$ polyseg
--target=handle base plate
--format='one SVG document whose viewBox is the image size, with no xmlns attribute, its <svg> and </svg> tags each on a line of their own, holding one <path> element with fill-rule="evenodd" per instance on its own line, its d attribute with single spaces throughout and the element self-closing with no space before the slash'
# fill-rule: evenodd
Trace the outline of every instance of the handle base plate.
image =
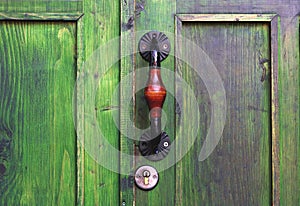
<svg viewBox="0 0 300 206">
<path fill-rule="evenodd" d="M 170 52 L 170 42 L 168 38 L 164 33 L 157 31 L 150 31 L 142 36 L 139 42 L 138 48 L 141 56 L 142 56 L 143 59 L 149 62 L 150 62 L 151 56 L 151 51 L 154 49 L 160 52 L 160 62 L 161 62 L 165 59 L 166 59 Z M 155 47 L 157 48 L 152 48 Z"/>
<path fill-rule="evenodd" d="M 147 131 L 141 136 L 139 144 L 139 148 L 141 153 L 145 158 L 150 160 L 153 161 L 158 161 L 164 159 L 168 154 L 170 150 L 171 141 L 169 137 L 166 132 L 162 131 L 162 132 L 159 136 L 154 138 L 152 137 L 151 136 L 151 131 Z M 156 144 L 152 142 L 157 142 L 157 138 L 159 138 L 159 142 L 160 143 Z"/>
</svg>

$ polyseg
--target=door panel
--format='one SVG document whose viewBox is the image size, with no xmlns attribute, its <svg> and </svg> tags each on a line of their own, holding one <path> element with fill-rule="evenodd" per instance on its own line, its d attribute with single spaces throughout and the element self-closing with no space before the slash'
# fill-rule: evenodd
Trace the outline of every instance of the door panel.
<svg viewBox="0 0 300 206">
<path fill-rule="evenodd" d="M 212 106 L 207 89 L 203 81 L 192 68 L 183 62 L 178 64 L 177 71 L 192 88 L 198 102 L 200 115 L 199 132 L 195 142 L 191 149 L 177 165 L 176 174 L 176 205 L 270 205 L 272 191 L 271 182 L 272 178 L 271 163 L 271 125 L 270 120 L 271 116 L 270 75 L 270 28 L 268 23 L 224 22 L 194 22 L 184 21 L 179 28 L 178 34 L 195 42 L 208 56 L 212 60 L 222 79 L 226 94 L 227 113 L 225 126 L 221 140 L 211 155 L 204 161 L 197 160 L 210 126 Z M 179 49 L 178 53 L 186 53 L 193 59 L 203 59 L 199 54 L 187 53 L 191 50 L 183 45 Z M 185 100 L 181 113 L 191 113 L 189 100 Z M 192 130 L 188 121 L 178 126 L 188 130 Z M 185 141 L 192 141 L 192 136 L 187 136 Z M 200 68 L 205 71 L 211 68 Z M 180 151 L 180 144 L 176 151 Z"/>
<path fill-rule="evenodd" d="M 4 0 L 0 4 L 0 205 L 211 205 L 298 205 L 300 201 L 299 124 L 300 119 L 299 110 L 299 18 L 300 6 L 298 0 L 229 0 L 225 1 L 213 0 L 126 0 L 118 1 L 96 0 L 44 0 Z M 171 51 L 178 49 L 161 64 L 170 72 L 176 71 L 191 88 L 199 106 L 200 118 L 196 141 L 189 135 L 182 137 L 178 135 L 183 128 L 190 135 L 195 128 L 191 128 L 192 114 L 180 122 L 184 115 L 193 113 L 190 101 L 180 91 L 180 81 L 173 76 L 163 76 L 163 81 L 167 79 L 169 85 L 174 85 L 168 92 L 164 108 L 166 119 L 166 130 L 172 140 L 184 138 L 185 142 L 194 144 L 184 158 L 168 170 L 159 171 L 160 180 L 155 190 L 143 191 L 135 186 L 133 175 L 138 166 L 146 164 L 162 167 L 163 163 L 147 161 L 139 155 L 138 141 L 130 139 L 122 130 L 130 128 L 130 124 L 143 129 L 149 126 L 147 105 L 139 86 L 145 83 L 146 77 L 137 76 L 138 70 L 148 64 L 138 55 L 137 46 L 141 32 L 147 30 L 157 30 L 183 36 L 195 42 L 213 62 L 219 73 L 226 91 L 227 113 L 223 136 L 212 154 L 205 161 L 197 161 L 209 128 L 213 106 L 204 81 L 186 62 L 174 61 L 179 51 L 189 54 L 190 50 L 171 37 Z M 99 48 L 120 35 L 120 45 L 106 50 L 110 57 L 120 56 L 120 62 L 115 64 L 102 76 L 95 72 L 93 77 L 98 80 L 95 98 L 91 100 L 98 126 L 110 144 L 121 151 L 120 161 L 106 160 L 120 169 L 119 174 L 106 168 L 78 141 L 81 137 L 75 136 L 72 98 L 76 76 L 94 71 L 85 69 L 84 65 Z M 76 121 L 83 129 L 84 138 L 94 135 L 94 131 L 87 131 L 88 120 L 77 115 Z M 125 79 L 131 74 L 130 83 L 120 88 L 119 103 L 117 98 L 112 100 L 112 96 L 120 81 Z M 122 107 L 129 95 L 132 99 L 130 120 L 126 118 Z M 77 90 L 77 95 L 88 95 L 92 88 L 87 87 Z M 182 145 L 178 145 L 169 155 L 181 156 Z M 222 19 L 225 15 L 234 16 L 241 13 L 248 17 L 239 17 Z M 116 124 L 111 118 L 120 114 L 120 125 Z M 77 114 L 90 108 L 84 106 L 76 108 Z M 192 53 L 189 57 L 202 60 L 199 55 Z M 183 104 L 178 106 L 176 98 L 182 98 Z M 99 145 L 102 152 L 110 150 Z M 125 158 L 126 154 L 130 154 L 131 158 Z"/>
<path fill-rule="evenodd" d="M 272 59 L 278 61 L 278 73 L 275 74 L 278 80 L 277 82 L 273 81 L 275 90 L 272 96 L 277 97 L 278 101 L 277 100 L 278 112 L 272 112 L 272 124 L 276 131 L 272 131 L 272 150 L 275 149 L 272 153 L 277 155 L 277 161 L 277 166 L 273 165 L 273 199 L 274 205 L 297 205 L 300 201 L 300 186 L 300 176 L 299 157 L 300 133 L 299 127 L 300 123 L 299 90 L 299 77 L 300 73 L 299 66 L 299 16 L 300 6 L 298 0 L 254 0 L 248 1 L 230 0 L 221 2 L 217 0 L 201 0 L 197 1 L 191 0 L 177 0 L 176 12 L 180 14 L 201 13 L 218 14 L 222 13 L 231 14 L 237 13 L 252 14 L 257 14 L 274 13 L 278 15 L 278 23 L 274 23 L 279 27 L 273 32 L 278 36 L 272 40 L 277 41 L 271 46 L 275 46 L 278 54 Z"/>
<path fill-rule="evenodd" d="M 75 44 L 76 24 L 69 22 L 29 22 L 1 21 L 0 26 L 0 57 L 1 61 L 0 68 L 0 103 L 1 107 L 0 114 L 0 195 L 1 205 L 37 205 L 41 204 L 48 205 L 74 205 L 75 201 L 76 173 L 76 139 L 72 115 L 72 103 L 73 87 L 75 80 Z"/>
</svg>

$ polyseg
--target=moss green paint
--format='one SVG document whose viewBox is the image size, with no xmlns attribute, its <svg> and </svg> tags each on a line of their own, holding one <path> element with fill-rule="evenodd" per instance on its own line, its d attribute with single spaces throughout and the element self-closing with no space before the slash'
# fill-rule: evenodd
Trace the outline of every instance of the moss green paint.
<svg viewBox="0 0 300 206">
<path fill-rule="evenodd" d="M 233 0 L 221 2 L 217 0 L 139 0 L 108 1 L 104 0 L 75 0 L 69 1 L 47 0 L 7 0 L 0 2 L 0 183 L 0 205 L 121 205 L 124 199 L 125 205 L 218 205 L 227 204 L 270 205 L 272 201 L 276 205 L 296 205 L 300 203 L 300 170 L 299 155 L 300 151 L 299 108 L 299 16 L 300 6 L 298 0 L 249 0 L 245 1 Z M 162 64 L 165 68 L 177 70 L 187 81 L 195 91 L 201 112 L 198 138 L 190 152 L 174 167 L 160 173 L 159 186 L 150 192 L 141 191 L 133 185 L 129 176 L 116 174 L 100 166 L 84 149 L 76 139 L 72 113 L 72 97 L 76 75 L 82 72 L 81 67 L 96 50 L 111 39 L 121 35 L 120 49 L 112 52 L 116 56 L 121 51 L 137 52 L 138 37 L 133 32 L 143 30 L 157 30 L 175 33 L 174 14 L 188 14 L 193 17 L 200 13 L 210 13 L 206 17 L 214 22 L 198 23 L 184 23 L 180 33 L 197 42 L 213 59 L 223 79 L 228 97 L 228 115 L 223 138 L 212 155 L 205 162 L 198 162 L 197 158 L 209 124 L 210 104 L 203 82 L 185 65 L 175 68 L 173 58 L 169 57 Z M 119 81 L 135 69 L 148 66 L 138 55 L 132 55 L 115 64 L 99 82 L 95 103 L 96 119 L 112 145 L 125 153 L 138 154 L 136 143 L 119 132 L 112 120 L 112 113 L 120 113 L 120 128 L 125 127 L 128 122 L 119 107 L 128 95 L 133 95 L 133 120 L 138 127 L 148 127 L 149 121 L 143 117 L 148 113 L 146 103 L 141 100 L 142 92 L 135 92 L 135 86 L 141 83 L 133 74 L 133 78 L 132 92 L 127 95 L 125 87 L 120 89 L 120 101 L 111 102 L 111 95 Z M 191 131 L 188 122 L 176 126 L 175 99 L 168 94 L 164 108 L 168 118 L 166 129 L 172 140 L 176 137 L 176 130 L 183 126 Z M 135 170 L 141 163 L 155 165 L 160 163 L 141 162 L 141 158 L 135 157 L 127 162 L 121 157 L 120 162 L 113 163 L 120 165 L 120 170 Z M 242 22 L 228 23 L 224 16 L 241 12 L 252 15 L 238 18 Z M 261 83 L 262 67 L 259 63 L 260 58 L 272 59 L 272 63 L 265 63 L 266 79 Z M 189 112 L 190 101 L 186 99 L 181 112 Z M 271 73 L 274 66 L 274 57 L 278 62 L 278 74 Z M 254 15 L 260 16 L 261 22 L 251 22 Z M 76 118 L 77 123 L 86 126 L 85 119 Z M 269 17 L 278 14 L 276 22 L 270 23 Z M 81 94 L 89 93 L 89 88 L 84 88 Z M 178 90 L 178 84 L 174 83 L 174 91 Z M 180 145 L 175 153 L 180 154 Z M 176 42 L 171 42 L 173 49 Z M 83 111 L 84 107 L 75 109 Z M 279 107 L 273 108 L 278 102 Z"/>
<path fill-rule="evenodd" d="M 200 203 L 206 205 L 238 205 L 242 204 L 249 205 L 269 205 L 271 200 L 271 186 L 270 131 L 270 76 L 268 71 L 265 82 L 261 82 L 262 70 L 259 64 L 261 58 L 270 59 L 269 47 L 270 45 L 268 24 L 252 23 L 223 23 L 183 22 L 181 32 L 184 37 L 191 39 L 198 44 L 213 61 L 221 76 L 226 91 L 227 113 L 227 119 L 221 141 L 206 161 L 199 162 L 197 158 L 210 124 L 210 100 L 205 86 L 199 77 L 186 65 L 179 67 L 178 71 L 186 81 L 190 83 L 199 103 L 200 117 L 199 133 L 194 145 L 187 155 L 177 165 L 176 175 L 177 189 L 177 194 L 176 204 L 181 205 L 196 205 Z M 187 99 L 184 103 L 182 113 L 189 113 L 189 100 Z M 188 121 L 179 126 L 191 131 Z M 192 54 L 193 58 L 197 58 L 197 54 Z M 176 150 L 180 151 L 180 144 Z"/>
<path fill-rule="evenodd" d="M 75 204 L 76 174 L 76 139 L 72 117 L 72 101 L 73 87 L 75 80 L 75 47 L 76 23 L 62 23 L 14 22 L 6 21 L 0 23 L 1 61 L 0 67 L 1 73 L 1 92 L 0 135 L 1 153 L 0 164 L 2 169 L 0 178 L 1 184 L 0 188 L 1 192 L 0 205 L 37 205 L 42 203 L 46 205 L 68 205 Z"/>
<path fill-rule="evenodd" d="M 83 2 L 83 11 L 84 15 L 78 22 L 77 40 L 78 42 L 78 73 L 87 72 L 86 68 L 82 67 L 83 63 L 89 60 L 90 56 L 110 40 L 119 37 L 119 26 L 120 16 L 119 12 L 120 6 L 118 1 L 94 0 Z M 77 205 L 110 205 L 114 206 L 119 204 L 119 175 L 105 168 L 90 156 L 79 143 L 78 152 L 78 182 Z M 119 148 L 119 132 L 112 119 L 112 115 L 118 111 L 118 106 L 119 102 L 111 102 L 112 95 L 119 81 L 120 70 L 118 64 L 114 64 L 104 76 L 99 77 L 99 81 L 96 95 L 94 100 L 95 110 L 95 114 L 97 118 L 98 126 L 102 129 L 105 136 L 114 148 Z M 84 95 L 89 98 L 91 89 L 87 87 L 81 88 L 77 91 L 79 95 Z M 88 121 L 79 117 L 77 123 L 83 128 L 87 128 Z M 108 51 L 113 55 L 119 56 L 119 48 Z M 88 136 L 93 135 L 93 131 L 85 130 L 83 136 Z M 119 165 L 119 162 L 112 162 L 111 164 Z M 83 106 L 80 110 L 87 109 Z"/>
</svg>

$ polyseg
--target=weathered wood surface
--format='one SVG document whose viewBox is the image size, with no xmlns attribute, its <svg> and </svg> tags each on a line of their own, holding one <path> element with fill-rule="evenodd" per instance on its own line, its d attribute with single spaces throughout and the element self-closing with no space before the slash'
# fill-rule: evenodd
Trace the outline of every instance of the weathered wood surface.
<svg viewBox="0 0 300 206">
<path fill-rule="evenodd" d="M 300 52 L 299 39 L 300 35 L 299 30 L 299 16 L 296 16 L 287 24 L 280 26 L 286 28 L 280 34 L 279 51 L 280 51 L 278 60 L 279 62 L 279 69 L 278 78 L 279 84 L 278 88 L 279 110 L 279 119 L 278 123 L 279 127 L 280 165 L 280 201 L 281 205 L 296 205 L 300 203 L 300 161 L 299 157 L 300 151 L 300 95 L 299 87 L 300 83 L 300 61 L 299 50 Z"/>
<path fill-rule="evenodd" d="M 209 158 L 202 162 L 198 162 L 198 156 L 210 124 L 211 104 L 206 88 L 199 76 L 197 76 L 193 69 L 184 64 L 178 67 L 178 73 L 191 85 L 199 103 L 200 118 L 199 133 L 194 145 L 187 155 L 177 164 L 176 177 L 177 193 L 176 205 L 195 205 L 199 204 L 210 205 L 270 205 L 271 197 L 271 147 L 270 142 L 271 138 L 270 129 L 271 125 L 270 118 L 270 67 L 268 63 L 262 64 L 262 59 L 270 59 L 270 32 L 268 23 L 239 23 L 235 22 L 229 23 L 183 22 L 180 32 L 184 37 L 189 38 L 200 46 L 213 62 L 221 76 L 226 91 L 227 111 L 227 119 L 221 141 Z M 185 100 L 182 113 L 188 113 L 190 101 Z M 179 126 L 190 130 L 188 121 Z M 267 69 L 266 76 L 262 81 L 263 66 Z M 190 51 L 182 45 L 182 53 Z M 190 54 L 192 59 L 201 58 L 194 54 Z M 195 121 L 191 116 L 190 121 Z"/>
<path fill-rule="evenodd" d="M 28 12 L 32 13 L 47 12 L 62 12 L 67 13 L 78 12 L 82 10 L 83 8 L 83 1 L 81 0 L 28 0 L 21 0 L 23 1 L 15 0 L 1 0 L 0 3 L 0 11 L 5 12 Z"/>
<path fill-rule="evenodd" d="M 29 21 L 34 20 L 61 21 L 77 21 L 83 14 L 78 12 L 70 13 L 32 13 L 28 12 L 24 13 L 8 12 L 0 12 L 0 20 L 12 20 Z"/>
<path fill-rule="evenodd" d="M 299 122 L 299 21 L 300 5 L 298 0 L 248 0 L 244 1 L 238 0 L 221 1 L 216 0 L 138 1 L 107 1 L 103 0 L 67 1 L 50 0 L 46 1 L 32 0 L 21 1 L 9 0 L 0 2 L 0 19 L 74 21 L 84 12 L 84 17 L 76 23 L 22 22 L 0 22 L 0 67 L 0 102 L 1 106 L 0 113 L 0 176 L 1 204 L 6 205 L 30 204 L 38 205 L 42 202 L 46 204 L 77 205 L 119 205 L 124 197 L 126 205 L 137 204 L 158 204 L 171 205 L 183 203 L 190 205 L 209 204 L 211 200 L 223 205 L 222 199 L 234 203 L 244 199 L 246 203 L 268 204 L 271 200 L 271 184 L 280 183 L 278 191 L 274 191 L 277 206 L 279 200 L 282 205 L 296 205 L 300 203 Z M 218 64 L 243 65 L 257 67 L 257 53 L 251 55 L 249 51 L 254 49 L 251 36 L 254 32 L 272 35 L 272 42 L 266 37 L 268 44 L 278 40 L 278 56 L 271 56 L 278 59 L 279 74 L 270 73 L 271 68 L 267 67 L 267 77 L 260 88 L 256 81 L 261 78 L 262 70 L 250 73 L 243 69 L 240 73 L 222 73 L 225 83 L 234 85 L 227 98 L 233 103 L 229 105 L 230 117 L 228 124 L 234 127 L 226 127 L 225 135 L 236 134 L 232 139 L 223 138 L 213 154 L 206 162 L 197 163 L 197 159 L 209 117 L 203 113 L 201 117 L 201 138 L 190 152 L 176 167 L 160 173 L 161 179 L 157 188 L 150 192 L 137 191 L 129 177 L 116 174 L 102 167 L 78 144 L 78 151 L 75 150 L 75 137 L 71 114 L 71 97 L 76 69 L 74 57 L 77 48 L 77 67 L 79 74 L 81 66 L 97 48 L 121 33 L 121 51 L 137 52 L 136 47 L 139 37 L 134 35 L 134 31 L 147 30 L 156 30 L 174 32 L 174 13 L 185 14 L 210 13 L 206 17 L 216 22 L 212 24 L 185 24 L 183 32 L 200 42 L 214 56 L 220 54 L 212 52 L 226 46 L 229 41 L 241 47 L 231 51 L 224 50 L 223 59 L 218 57 Z M 121 152 L 138 153 L 134 148 L 134 142 L 121 135 L 121 140 L 111 117 L 119 103 L 110 101 L 111 95 L 119 81 L 135 68 L 148 67 L 138 54 L 122 59 L 120 67 L 115 64 L 99 84 L 95 101 L 98 123 L 106 134 L 110 143 L 116 148 L 120 147 Z M 268 14 L 278 14 L 278 26 L 277 33 L 268 29 L 265 23 L 250 23 L 241 22 L 227 28 L 222 27 L 218 21 L 232 21 L 221 18 L 217 20 L 213 14 L 232 14 L 235 13 L 246 13 L 236 20 L 245 21 L 251 16 L 263 15 L 269 23 Z M 149 126 L 146 116 L 147 106 L 142 97 L 142 92 L 138 92 L 133 98 L 133 119 L 137 126 L 143 128 Z M 207 95 L 200 80 L 194 77 L 190 70 L 185 67 L 182 74 L 192 83 L 203 111 L 209 111 L 209 105 L 206 105 Z M 169 94 L 164 107 L 168 119 L 166 129 L 171 138 L 175 137 L 175 117 L 174 99 Z M 120 169 L 134 169 L 142 162 L 140 157 L 128 162 L 120 160 Z M 135 87 L 143 82 L 133 75 L 132 93 L 120 93 L 120 102 L 125 101 L 122 95 L 131 95 L 135 93 Z M 279 113 L 273 108 L 268 108 L 275 95 L 278 99 Z M 175 67 L 171 56 L 162 65 L 170 70 Z M 222 186 L 221 182 L 228 184 L 230 188 L 235 184 L 237 188 L 217 193 Z M 260 107 L 242 105 L 256 100 L 253 95 L 260 98 Z M 279 165 L 273 165 L 273 183 L 272 183 L 271 164 L 279 154 Z M 187 178 L 193 174 L 197 177 L 194 182 L 189 182 Z M 46 65 L 43 70 L 36 71 L 37 65 Z M 121 128 L 126 123 L 121 111 Z M 241 95 L 241 89 L 247 90 L 249 96 Z M 216 43 L 220 41 L 215 32 L 219 33 L 224 42 Z M 238 132 L 244 133 L 243 138 L 238 138 Z M 238 162 L 237 166 L 230 165 L 230 161 Z M 230 150 L 240 156 L 230 156 Z M 267 178 L 258 185 L 264 174 Z M 249 78 L 239 80 L 241 74 Z M 244 195 L 247 189 L 254 193 Z M 254 90 L 248 89 L 247 84 L 252 85 Z M 244 174 L 234 178 L 231 174 Z M 255 130 L 258 136 L 248 133 Z M 240 125 L 244 126 L 245 130 L 236 128 Z M 275 170 L 280 171 L 280 175 L 274 175 Z M 77 123 L 84 125 L 84 118 Z M 187 101 L 183 109 L 189 109 Z M 63 69 L 63 74 L 58 70 L 56 66 Z M 241 168 L 246 164 L 255 166 Z M 237 57 L 229 56 L 235 52 Z M 277 74 L 278 84 L 274 82 Z M 88 87 L 82 93 L 89 92 Z M 266 127 L 257 127 L 260 123 Z M 232 33 L 236 38 L 225 33 Z M 265 55 L 271 55 L 265 50 Z M 251 142 L 251 138 L 258 141 Z M 227 192 L 230 196 L 223 196 Z M 241 60 L 241 56 L 247 57 Z M 77 157 L 77 169 L 75 165 Z"/>
<path fill-rule="evenodd" d="M 135 126 L 142 129 L 149 127 L 149 122 L 148 118 L 149 114 L 148 108 L 143 93 L 143 89 L 139 90 L 141 85 L 146 85 L 148 70 L 148 63 L 143 60 L 138 53 L 137 46 L 141 35 L 150 30 L 155 30 L 171 32 L 173 33 L 174 29 L 173 17 L 175 10 L 175 1 L 148 2 L 142 1 L 136 2 L 130 1 L 122 2 L 122 20 L 121 24 L 122 32 L 121 34 L 122 42 L 121 46 L 122 54 L 127 52 L 133 54 L 121 60 L 121 80 L 132 71 L 136 71 L 143 68 L 144 72 L 136 72 L 140 74 L 143 73 L 143 77 L 137 76 L 134 72 L 132 77 L 134 81 L 127 85 L 123 85 L 121 89 L 121 101 L 129 95 L 133 97 L 134 104 L 132 105 L 133 115 L 132 119 L 123 119 L 123 113 L 121 109 L 121 127 L 131 121 L 134 121 Z M 128 180 L 131 177 L 122 176 L 121 181 L 121 201 L 130 205 L 134 204 L 139 205 L 174 205 L 174 197 L 175 181 L 169 181 L 174 179 L 174 168 L 170 168 L 169 170 L 160 172 L 160 184 L 154 190 L 147 192 L 141 190 L 132 185 L 128 185 Z M 121 158 L 121 168 L 126 167 L 134 172 L 140 165 L 145 164 L 154 165 L 158 163 L 147 161 L 143 158 L 139 157 L 138 141 L 126 140 L 125 135 L 121 140 L 121 152 L 137 156 L 128 162 Z M 172 139 L 174 139 L 174 98 L 168 93 L 164 108 L 168 121 L 165 129 Z M 174 70 L 174 62 L 171 57 L 162 63 L 163 67 Z M 131 87 L 131 93 L 126 92 L 128 87 Z M 139 32 L 136 37 L 134 31 Z M 134 139 L 139 139 L 139 136 L 135 136 Z M 160 15 L 159 19 L 156 17 Z"/>
<path fill-rule="evenodd" d="M 103 134 L 103 137 L 108 140 L 112 147 L 119 148 L 119 132 L 112 118 L 114 113 L 118 112 L 118 102 L 111 101 L 115 89 L 119 81 L 120 70 L 118 64 L 113 65 L 105 74 L 101 74 L 101 70 L 97 70 L 98 58 L 93 59 L 93 55 L 99 54 L 99 48 L 114 38 L 118 38 L 119 34 L 119 12 L 120 6 L 118 1 L 95 0 L 83 1 L 83 10 L 84 16 L 79 20 L 77 33 L 78 49 L 78 77 L 85 72 L 90 73 L 95 79 L 97 86 L 96 90 L 93 89 L 94 85 L 87 84 L 83 87 L 78 88 L 77 94 L 82 96 L 89 101 L 94 102 L 95 113 L 91 114 L 97 118 L 97 122 L 95 128 L 99 127 Z M 77 122 L 80 128 L 84 130 L 81 142 L 78 149 L 78 190 L 77 205 L 119 205 L 119 175 L 103 167 L 89 147 L 84 148 L 81 144 L 83 142 L 91 145 L 99 143 L 98 139 L 91 139 L 95 142 L 89 143 L 84 140 L 94 136 L 99 136 L 97 129 L 93 130 L 89 128 L 90 121 L 79 116 Z M 119 48 L 112 48 L 106 51 L 111 56 L 119 56 Z M 84 114 L 84 111 L 89 111 L 88 105 L 80 105 L 79 114 Z M 111 160 L 113 159 L 107 159 L 111 164 L 119 166 L 119 162 Z M 99 149 L 106 152 L 110 149 L 99 145 Z M 94 67 L 84 67 L 84 62 L 86 62 Z M 106 59 L 102 59 L 100 63 L 105 64 Z M 95 94 L 91 93 L 95 91 Z M 93 99 L 93 95 L 96 97 Z"/>
<path fill-rule="evenodd" d="M 277 200 L 283 205 L 295 205 L 299 204 L 300 183 L 299 142 L 300 137 L 299 126 L 300 122 L 299 107 L 299 29 L 299 19 L 300 5 L 298 0 L 278 0 L 272 1 L 268 0 L 258 1 L 238 1 L 234 0 L 221 2 L 216 0 L 210 1 L 203 0 L 199 1 L 187 0 L 188 1 L 177 0 L 177 13 L 195 14 L 196 13 L 217 13 L 226 14 L 239 13 L 242 11 L 246 14 L 258 14 L 273 13 L 278 15 L 278 29 L 276 38 L 278 50 L 278 56 L 273 57 L 278 60 L 279 71 L 277 75 L 278 81 L 277 89 L 278 93 L 272 95 L 277 95 L 279 107 L 275 122 L 272 123 L 275 127 L 280 129 L 278 139 L 272 139 L 272 145 L 278 144 L 280 149 L 277 153 L 273 153 L 273 157 L 279 155 L 279 167 L 280 175 L 273 176 L 273 183 L 275 177 L 280 183 L 279 191 L 276 191 L 277 195 Z M 273 142 L 279 140 L 279 143 Z M 276 133 L 278 134 L 277 128 Z"/>
<path fill-rule="evenodd" d="M 31 22 L 20 22 L 2 21 L 0 25 L 0 111 L 0 205 L 74 205 L 76 191 L 76 137 L 73 124 L 72 111 L 72 103 L 73 87 L 75 80 L 75 63 L 76 27 L 75 23 Z"/>
<path fill-rule="evenodd" d="M 280 140 L 279 125 L 279 93 L 278 80 L 280 52 L 279 47 L 280 49 L 279 41 L 280 43 L 280 36 L 278 31 L 280 27 L 279 15 L 276 15 L 270 23 L 270 27 L 271 51 L 270 49 L 271 55 L 271 59 L 270 63 L 271 69 L 270 73 L 271 77 L 271 133 L 272 137 L 271 140 L 272 154 L 271 152 L 272 160 L 272 205 L 280 205 L 280 151 L 279 144 Z"/>
<path fill-rule="evenodd" d="M 204 22 L 222 22 L 226 21 L 233 22 L 231 21 L 242 22 L 269 22 L 277 15 L 275 14 L 200 14 L 202 15 L 196 14 L 179 14 L 175 15 L 182 21 L 197 22 L 199 21 Z"/>
<path fill-rule="evenodd" d="M 278 81 L 277 89 L 278 93 L 273 95 L 277 95 L 279 108 L 278 113 L 275 117 L 278 118 L 272 124 L 279 129 L 279 133 L 278 139 L 272 139 L 273 148 L 276 144 L 280 145 L 277 154 L 273 153 L 273 157 L 279 155 L 279 167 L 280 175 L 273 176 L 273 183 L 275 177 L 280 183 L 279 191 L 276 191 L 278 197 L 274 197 L 283 205 L 297 205 L 300 201 L 300 189 L 299 144 L 300 135 L 299 128 L 300 120 L 299 109 L 299 44 L 299 19 L 300 5 L 298 0 L 278 0 L 272 1 L 268 0 L 256 1 L 238 1 L 234 0 L 226 1 L 219 1 L 215 0 L 209 1 L 203 0 L 199 1 L 187 0 L 177 0 L 177 13 L 182 14 L 208 13 L 229 14 L 236 13 L 255 14 L 273 13 L 278 15 L 278 28 L 276 40 L 278 45 L 278 56 L 274 56 L 278 61 L 279 71 L 277 75 Z M 279 143 L 273 142 L 279 140 Z M 277 128 L 275 133 L 278 133 Z"/>
<path fill-rule="evenodd" d="M 137 31 L 143 31 L 156 30 L 165 33 L 169 32 L 173 35 L 174 31 L 174 17 L 176 6 L 176 2 L 172 0 L 161 0 L 157 1 L 141 1 L 136 3 L 136 8 L 135 29 Z M 153 191 L 146 192 L 136 188 L 136 205 L 175 205 L 175 170 L 173 166 L 168 169 L 163 171 L 159 171 L 159 183 Z M 163 129 L 168 134 L 172 142 L 175 137 L 175 100 L 172 94 L 174 94 L 174 72 L 172 76 L 166 76 L 166 72 L 162 71 L 162 80 L 167 89 L 167 96 L 164 103 L 163 110 L 164 111 L 162 121 L 166 121 L 166 125 Z M 136 88 L 135 123 L 139 128 L 149 128 L 149 113 L 147 104 L 144 95 L 143 89 L 138 91 Z M 142 59 L 140 55 L 137 52 L 136 61 L 136 70 L 143 69 L 144 72 L 139 72 L 140 76 L 137 75 L 135 79 L 135 84 L 139 89 L 140 85 L 146 85 L 149 69 L 148 67 L 149 63 Z M 143 165 L 150 165 L 156 168 L 160 168 L 163 163 L 150 161 L 140 157 L 140 153 L 137 146 L 136 149 L 136 167 Z M 174 58 L 170 56 L 161 63 L 161 67 L 170 71 L 174 71 Z M 171 48 L 174 51 L 173 37 L 167 35 L 172 43 Z M 176 155 L 174 150 L 167 155 L 172 156 Z M 136 43 L 140 40 L 141 36 L 136 36 Z M 169 87 L 168 85 L 173 85 Z"/>
<path fill-rule="evenodd" d="M 198 0 L 200 1 L 192 0 L 177 0 L 176 13 L 181 14 L 186 13 L 184 14 L 203 13 L 213 13 L 217 14 L 218 13 L 223 14 L 238 13 L 253 14 L 274 13 L 274 12 L 283 16 L 289 16 L 298 14 L 300 5 L 298 0 L 238 0 L 229 0 L 225 1 L 213 0 Z"/>
<path fill-rule="evenodd" d="M 134 125 L 134 116 L 132 115 L 130 117 L 126 116 L 126 112 L 130 111 L 130 114 L 134 114 L 133 113 L 135 105 L 134 84 L 135 78 L 134 71 L 136 59 L 135 58 L 136 45 L 135 42 L 135 29 L 134 25 L 135 5 L 135 0 L 128 0 L 126 1 L 120 1 L 121 13 L 121 22 L 119 26 L 121 31 L 121 42 L 120 49 L 122 58 L 120 61 L 120 81 L 122 82 L 120 85 L 120 127 L 121 131 L 125 130 L 126 131 L 131 129 Z M 120 205 L 134 205 L 135 199 L 135 190 L 134 183 L 133 174 L 135 170 L 134 151 L 134 140 L 132 139 L 135 134 L 131 132 L 131 137 L 128 137 L 128 135 L 121 132 L 120 135 L 120 171 L 121 173 L 119 178 L 120 186 Z M 128 99 L 132 101 L 132 102 L 128 108 L 122 106 L 127 103 Z M 129 81 L 126 81 L 127 77 L 129 77 Z"/>
</svg>

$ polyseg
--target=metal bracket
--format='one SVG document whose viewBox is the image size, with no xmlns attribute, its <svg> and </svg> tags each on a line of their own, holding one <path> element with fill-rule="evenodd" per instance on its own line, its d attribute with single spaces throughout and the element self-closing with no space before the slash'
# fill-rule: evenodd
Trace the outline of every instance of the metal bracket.
<svg viewBox="0 0 300 206">
<path fill-rule="evenodd" d="M 162 131 L 162 132 L 160 135 L 160 141 L 158 144 L 158 145 L 152 143 L 152 141 L 155 141 L 151 135 L 151 131 L 148 131 L 141 136 L 139 144 L 139 148 L 142 155 L 146 158 L 152 161 L 158 161 L 164 159 L 168 154 L 170 150 L 171 141 L 169 137 L 166 132 Z"/>
<path fill-rule="evenodd" d="M 151 51 L 155 49 L 156 50 L 159 52 L 160 52 L 160 62 L 167 58 L 170 52 L 170 42 L 168 38 L 164 33 L 157 31 L 150 31 L 142 36 L 139 42 L 138 48 L 141 56 L 142 56 L 143 59 L 149 62 L 150 62 L 151 56 Z"/>
</svg>

